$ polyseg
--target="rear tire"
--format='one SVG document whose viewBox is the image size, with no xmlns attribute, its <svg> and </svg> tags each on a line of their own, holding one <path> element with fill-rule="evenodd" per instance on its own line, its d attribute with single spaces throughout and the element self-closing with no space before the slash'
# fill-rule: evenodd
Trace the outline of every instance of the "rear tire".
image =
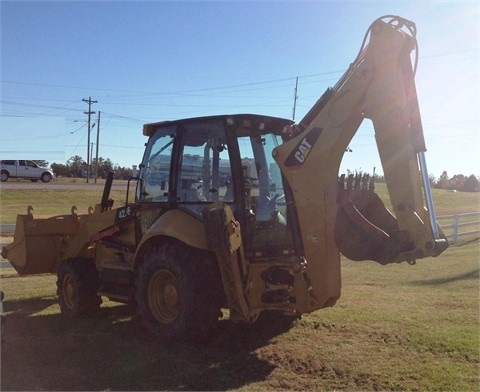
<svg viewBox="0 0 480 392">
<path fill-rule="evenodd" d="M 171 242 L 151 249 L 146 255 L 138 270 L 136 298 L 138 312 L 144 324 L 151 333 L 169 340 L 195 340 L 208 338 L 216 327 L 220 315 L 223 295 L 220 276 L 216 259 L 201 250 L 192 248 L 178 242 Z"/>
<path fill-rule="evenodd" d="M 97 294 L 99 286 L 99 274 L 94 264 L 91 260 L 77 258 L 79 259 L 71 259 L 66 261 L 61 265 L 57 274 L 57 293 L 62 314 L 74 317 L 88 314 L 92 314 L 97 311 L 101 303 L 101 297 Z"/>
</svg>

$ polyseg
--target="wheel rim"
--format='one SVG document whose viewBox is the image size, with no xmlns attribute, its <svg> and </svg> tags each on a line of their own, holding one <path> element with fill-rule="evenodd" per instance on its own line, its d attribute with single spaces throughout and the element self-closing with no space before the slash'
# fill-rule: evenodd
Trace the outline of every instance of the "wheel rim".
<svg viewBox="0 0 480 392">
<path fill-rule="evenodd" d="M 63 289 L 64 301 L 66 306 L 71 309 L 75 308 L 76 304 L 77 304 L 78 294 L 77 286 L 75 282 L 75 280 L 72 275 L 66 275 L 63 281 Z"/>
<path fill-rule="evenodd" d="M 163 270 L 156 271 L 152 277 L 148 286 L 148 302 L 151 312 L 158 322 L 165 324 L 173 322 L 178 316 L 180 305 L 180 292 L 178 280 L 169 270 L 161 269 Z"/>
</svg>

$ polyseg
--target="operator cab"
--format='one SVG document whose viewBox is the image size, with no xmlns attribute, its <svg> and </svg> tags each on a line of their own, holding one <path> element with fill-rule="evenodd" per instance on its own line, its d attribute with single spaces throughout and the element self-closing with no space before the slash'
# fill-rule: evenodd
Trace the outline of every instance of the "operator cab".
<svg viewBox="0 0 480 392">
<path fill-rule="evenodd" d="M 149 137 L 140 169 L 140 177 L 136 197 L 142 208 L 142 235 L 146 232 L 155 219 L 169 209 L 176 208 L 186 211 L 201 220 L 203 209 L 216 200 L 229 205 L 242 228 L 246 256 L 260 258 L 293 254 L 295 249 L 292 232 L 296 227 L 296 213 L 289 205 L 291 191 L 284 182 L 279 168 L 272 156 L 272 150 L 282 142 L 283 129 L 292 124 L 290 120 L 272 117 L 246 114 L 206 117 L 144 125 L 144 134 Z"/>
</svg>

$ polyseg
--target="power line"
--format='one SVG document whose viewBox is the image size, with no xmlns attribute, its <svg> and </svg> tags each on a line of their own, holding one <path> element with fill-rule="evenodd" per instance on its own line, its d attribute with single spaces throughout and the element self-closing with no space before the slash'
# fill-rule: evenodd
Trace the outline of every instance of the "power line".
<svg viewBox="0 0 480 392">
<path fill-rule="evenodd" d="M 85 89 L 99 91 L 104 91 L 147 95 L 145 94 L 160 95 L 167 95 L 218 90 L 229 89 L 241 87 L 254 86 L 279 82 L 282 82 L 295 80 L 295 77 L 282 78 L 262 81 L 213 87 L 165 92 L 157 92 L 139 91 L 124 89 L 110 89 L 94 87 L 90 87 L 69 85 L 28 82 L 1 80 L 0 83 L 13 84 L 18 84 L 58 88 L 77 89 Z M 475 57 L 472 58 L 477 60 L 477 48 L 463 48 L 454 52 L 434 54 L 426 56 L 421 56 L 419 60 L 435 59 L 443 57 L 447 57 L 447 61 L 455 61 L 454 55 L 466 53 L 472 53 Z M 300 75 L 301 79 L 305 79 L 313 77 L 324 76 L 345 71 L 345 69 L 331 71 L 304 75 Z M 432 64 L 440 64 L 445 63 L 442 61 L 436 61 Z"/>
</svg>

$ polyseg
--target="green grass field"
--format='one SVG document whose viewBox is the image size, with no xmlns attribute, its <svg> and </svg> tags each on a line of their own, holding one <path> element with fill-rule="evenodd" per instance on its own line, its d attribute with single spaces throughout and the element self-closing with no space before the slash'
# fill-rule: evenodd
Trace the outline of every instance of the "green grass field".
<svg viewBox="0 0 480 392">
<path fill-rule="evenodd" d="M 267 324 L 262 322 L 252 325 L 234 324 L 226 320 L 220 321 L 217 333 L 206 343 L 194 345 L 183 343 L 167 344 L 146 333 L 131 306 L 117 304 L 104 299 L 100 314 L 96 317 L 71 320 L 61 315 L 55 293 L 56 275 L 47 275 L 19 278 L 11 268 L 0 269 L 0 287 L 6 294 L 4 308 L 6 319 L 1 352 L 1 390 L 321 390 L 480 391 L 480 296 L 480 247 L 477 239 L 461 246 L 448 248 L 440 257 L 420 260 L 413 267 L 405 263 L 383 266 L 370 262 L 342 261 L 342 296 L 335 307 L 305 315 L 291 326 L 281 322 Z M 99 200 L 101 194 L 61 191 L 32 193 L 22 191 L 11 194 L 2 188 L 1 223 L 15 223 L 6 219 L 14 205 L 23 214 L 27 204 L 32 204 L 39 215 L 68 213 L 72 204 L 85 208 Z M 451 193 L 435 190 L 434 194 L 438 214 L 478 211 L 478 194 Z M 111 194 L 114 198 L 124 200 L 124 195 Z"/>
<path fill-rule="evenodd" d="M 34 207 L 33 212 L 34 216 L 49 216 L 66 214 L 70 214 L 72 205 L 78 208 L 77 214 L 87 214 L 89 206 L 93 207 L 100 202 L 102 195 L 102 190 L 94 190 L 85 185 L 85 190 L 70 189 L 68 190 L 48 189 L 48 185 L 44 187 L 36 189 L 0 189 L 0 222 L 3 224 L 15 224 L 17 214 L 26 214 L 28 204 Z M 115 201 L 114 206 L 123 206 L 126 198 L 126 185 L 124 190 L 112 189 L 111 196 Z M 133 200 L 134 194 L 131 191 L 130 200 Z"/>
<path fill-rule="evenodd" d="M 142 328 L 133 308 L 105 301 L 99 317 L 76 320 L 70 320 L 60 314 L 55 295 L 55 275 L 19 278 L 11 269 L 2 270 L 0 283 L 8 298 L 5 302 L 6 323 L 2 347 L 1 390 L 327 390 L 478 391 L 480 385 L 479 372 L 479 247 L 477 242 L 460 247 L 450 248 L 438 258 L 422 260 L 415 265 L 401 264 L 382 267 L 374 263 L 343 260 L 343 295 L 335 307 L 304 316 L 290 327 L 281 323 L 248 326 L 220 320 L 218 331 L 209 342 L 193 346 L 182 343 L 166 344 L 147 334 Z"/>
</svg>

